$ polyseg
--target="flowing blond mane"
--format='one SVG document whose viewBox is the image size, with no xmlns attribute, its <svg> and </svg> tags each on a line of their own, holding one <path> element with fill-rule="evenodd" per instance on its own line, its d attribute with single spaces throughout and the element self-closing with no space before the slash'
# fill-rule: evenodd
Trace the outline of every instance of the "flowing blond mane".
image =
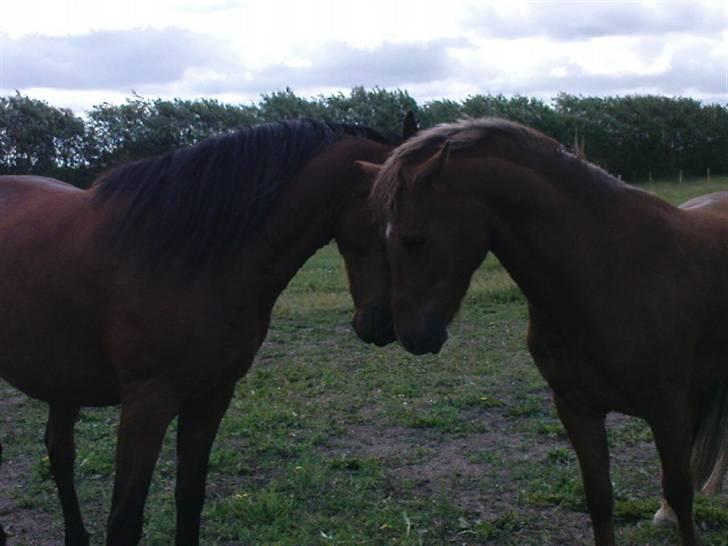
<svg viewBox="0 0 728 546">
<path fill-rule="evenodd" d="M 410 175 L 406 167 L 436 153 L 448 142 L 451 152 L 470 149 L 486 141 L 492 143 L 494 152 L 510 159 L 518 158 L 521 163 L 537 164 L 539 168 L 549 172 L 558 171 L 562 179 L 569 180 L 589 178 L 603 179 L 607 184 L 595 184 L 589 186 L 624 186 L 621 182 L 598 167 L 571 153 L 559 142 L 535 129 L 501 118 L 488 117 L 475 119 L 466 119 L 452 123 L 443 124 L 422 131 L 395 149 L 384 164 L 371 192 L 371 204 L 376 214 L 385 218 L 394 207 L 398 194 Z"/>
</svg>

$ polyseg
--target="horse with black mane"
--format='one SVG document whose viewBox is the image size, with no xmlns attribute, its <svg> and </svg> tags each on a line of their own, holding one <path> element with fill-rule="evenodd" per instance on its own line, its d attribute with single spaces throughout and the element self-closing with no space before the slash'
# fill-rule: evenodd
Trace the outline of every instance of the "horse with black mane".
<svg viewBox="0 0 728 546">
<path fill-rule="evenodd" d="M 394 339 L 390 310 L 389 274 L 383 244 L 367 204 L 371 182 L 355 167 L 354 160 L 383 161 L 396 142 L 380 133 L 363 127 L 298 120 L 249 127 L 156 157 L 125 165 L 101 176 L 89 190 L 82 190 L 56 180 L 38 177 L 0 176 L 0 376 L 29 396 L 50 404 L 45 440 L 65 519 L 65 545 L 88 545 L 90 539 L 82 521 L 73 479 L 74 449 L 73 428 L 81 406 L 121 405 L 113 496 L 106 541 L 107 545 L 127 546 L 140 541 L 145 500 L 163 437 L 172 418 L 177 417 L 176 545 L 197 545 L 210 449 L 237 380 L 246 373 L 267 332 L 275 300 L 301 266 L 318 248 L 335 238 L 346 265 L 355 309 L 353 327 L 362 340 L 383 346 Z M 0 544 L 6 544 L 5 534 L 0 529 Z"/>
<path fill-rule="evenodd" d="M 371 200 L 386 228 L 388 256 L 392 270 L 393 317 L 397 338 L 413 354 L 438 353 L 447 338 L 447 328 L 464 296 L 473 273 L 491 249 L 527 297 L 530 318 L 527 344 L 538 368 L 553 390 L 556 407 L 579 460 L 597 546 L 614 546 L 613 507 L 605 417 L 612 410 L 644 418 L 653 431 L 662 466 L 664 496 L 676 515 L 684 546 L 698 544 L 693 518 L 693 487 L 717 489 L 725 471 L 728 435 L 728 192 L 697 198 L 678 209 L 653 195 L 629 186 L 568 151 L 556 141 L 523 125 L 488 117 L 428 129 L 397 148 L 383 166 L 361 164 L 376 179 Z"/>
</svg>

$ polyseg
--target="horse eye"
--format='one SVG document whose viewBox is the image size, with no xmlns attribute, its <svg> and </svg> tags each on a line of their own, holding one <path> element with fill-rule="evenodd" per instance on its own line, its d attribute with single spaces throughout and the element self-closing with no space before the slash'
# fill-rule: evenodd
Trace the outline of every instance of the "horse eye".
<svg viewBox="0 0 728 546">
<path fill-rule="evenodd" d="M 401 240 L 402 246 L 406 249 L 411 251 L 418 250 L 422 249 L 425 243 L 425 237 L 420 235 L 408 235 L 406 236 L 401 236 Z"/>
</svg>

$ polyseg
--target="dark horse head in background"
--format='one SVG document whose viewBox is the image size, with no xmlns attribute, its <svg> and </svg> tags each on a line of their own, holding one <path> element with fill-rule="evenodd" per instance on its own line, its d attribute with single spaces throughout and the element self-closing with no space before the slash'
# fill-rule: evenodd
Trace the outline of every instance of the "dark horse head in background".
<svg viewBox="0 0 728 546">
<path fill-rule="evenodd" d="M 28 395 L 50 404 L 45 440 L 63 511 L 67 545 L 88 545 L 73 481 L 73 429 L 80 407 L 121 404 L 114 489 L 105 543 L 117 546 L 137 544 L 141 536 L 143 511 L 150 480 L 168 423 L 177 415 L 177 545 L 198 545 L 209 451 L 238 379 L 246 373 L 267 332 L 274 303 L 296 272 L 314 252 L 334 238 L 345 260 L 355 307 L 354 328 L 361 339 L 383 345 L 394 339 L 390 310 L 390 281 L 383 240 L 367 205 L 371 183 L 355 164 L 357 160 L 382 163 L 394 145 L 393 140 L 367 128 L 302 120 L 253 126 L 157 157 L 125 165 L 102 176 L 90 190 L 81 190 L 59 181 L 40 177 L 0 177 L 0 376 Z M 0 545 L 5 544 L 5 534 L 0 530 Z"/>
<path fill-rule="evenodd" d="M 662 465 L 664 495 L 678 521 L 683 546 L 697 545 L 693 514 L 693 488 L 713 487 L 724 477 L 728 455 L 728 192 L 713 194 L 675 207 L 648 193 L 626 185 L 539 132 L 502 119 L 484 118 L 443 125 L 424 131 L 395 150 L 382 168 L 370 165 L 366 169 L 377 176 L 371 200 L 386 229 L 386 241 L 392 274 L 394 328 L 405 349 L 416 354 L 439 352 L 448 337 L 446 329 L 466 293 L 472 275 L 491 249 L 527 297 L 529 313 L 528 347 L 540 371 L 553 390 L 556 407 L 578 457 L 597 546 L 614 546 L 613 500 L 605 417 L 612 410 L 644 418 L 652 429 Z"/>
<path fill-rule="evenodd" d="M 211 268 L 220 268 L 224 260 L 240 251 L 257 235 L 287 184 L 310 160 L 315 165 L 334 160 L 330 146 L 338 142 L 338 153 L 356 153 L 342 143 L 350 142 L 358 151 L 367 141 L 389 146 L 397 142 L 395 137 L 361 126 L 299 120 L 261 125 L 206 140 L 196 145 L 158 157 L 129 164 L 106 174 L 95 183 L 97 204 L 111 201 L 124 206 L 114 207 L 113 221 L 106 223 L 104 243 L 132 257 L 137 265 L 151 274 L 172 268 L 188 275 Z M 349 193 L 336 210 L 324 212 L 330 216 L 332 235 L 344 259 L 355 309 L 352 325 L 360 339 L 382 346 L 393 340 L 389 299 L 388 271 L 380 239 L 375 236 L 371 215 L 364 202 L 365 184 L 341 184 Z M 352 183 L 360 175 L 354 170 L 344 171 L 346 157 L 335 166 L 341 170 L 336 175 Z"/>
</svg>

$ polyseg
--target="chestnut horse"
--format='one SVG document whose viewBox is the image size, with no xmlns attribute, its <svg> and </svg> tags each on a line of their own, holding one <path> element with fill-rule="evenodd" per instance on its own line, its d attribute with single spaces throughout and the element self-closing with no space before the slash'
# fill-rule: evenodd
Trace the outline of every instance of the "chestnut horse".
<svg viewBox="0 0 728 546">
<path fill-rule="evenodd" d="M 491 249 L 527 297 L 530 317 L 528 347 L 540 371 L 553 391 L 556 408 L 578 457 L 597 546 L 614 545 L 613 508 L 605 418 L 611 410 L 644 418 L 652 429 L 662 465 L 664 495 L 677 516 L 684 546 L 697 545 L 693 516 L 693 485 L 700 487 L 724 471 L 728 423 L 728 194 L 713 195 L 677 208 L 648 193 L 632 188 L 564 149 L 558 142 L 526 127 L 503 120 L 486 118 L 439 126 L 423 132 L 395 150 L 383 167 L 361 164 L 371 175 L 378 174 L 370 201 L 386 223 L 386 242 L 392 275 L 393 315 L 397 338 L 413 354 L 438 353 L 447 337 L 446 329 L 463 299 L 471 277 Z"/>
<path fill-rule="evenodd" d="M 301 120 L 250 127 L 160 156 L 129 164 L 105 174 L 87 191 L 56 180 L 38 177 L 0 176 L 0 376 L 23 392 L 50 405 L 45 440 L 63 511 L 66 545 L 89 545 L 73 482 L 74 443 L 73 428 L 81 406 L 121 405 L 113 496 L 107 528 L 107 545 L 128 546 L 140 541 L 145 500 L 164 434 L 171 420 L 178 416 L 176 505 L 177 509 L 176 545 L 197 545 L 210 448 L 237 381 L 246 373 L 267 332 L 274 302 L 297 271 L 316 250 L 334 238 L 346 264 L 355 310 L 352 326 L 364 341 L 382 345 L 394 340 L 390 309 L 389 274 L 383 243 L 367 203 L 371 182 L 354 164 L 354 160 L 383 161 L 395 143 L 371 129 Z"/>
</svg>

